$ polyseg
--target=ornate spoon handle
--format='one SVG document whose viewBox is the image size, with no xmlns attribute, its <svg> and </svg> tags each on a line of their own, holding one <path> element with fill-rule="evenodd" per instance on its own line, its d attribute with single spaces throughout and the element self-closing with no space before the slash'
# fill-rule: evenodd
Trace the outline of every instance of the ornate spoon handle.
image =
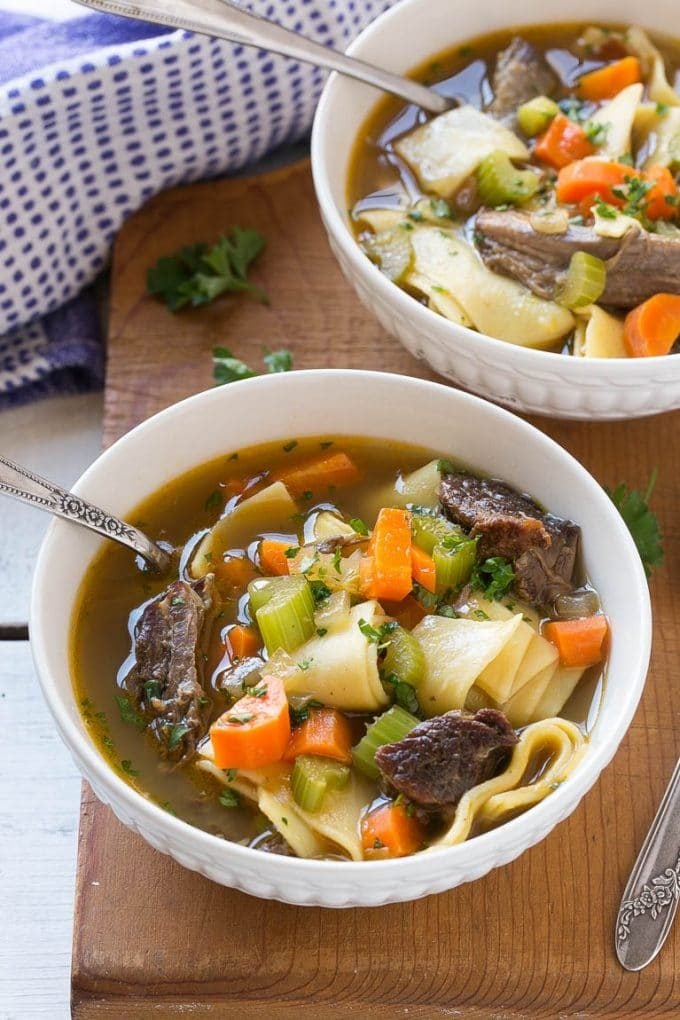
<svg viewBox="0 0 680 1020">
<path fill-rule="evenodd" d="M 350 76 L 398 96 L 432 113 L 443 113 L 452 106 L 452 102 L 424 86 L 371 64 L 329 48 L 252 13 L 231 0 L 75 0 L 84 6 L 104 12 L 166 25 L 265 49 Z"/>
<path fill-rule="evenodd" d="M 625 890 L 616 923 L 615 945 L 618 958 L 624 968 L 631 971 L 640 971 L 657 956 L 669 932 L 680 900 L 680 762 L 679 760 L 636 862 Z"/>
<path fill-rule="evenodd" d="M 85 526 L 102 536 L 119 542 L 142 556 L 151 566 L 162 572 L 169 566 L 170 556 L 140 530 L 118 519 L 106 511 L 87 502 L 80 497 L 0 455 L 0 492 L 68 520 Z"/>
</svg>

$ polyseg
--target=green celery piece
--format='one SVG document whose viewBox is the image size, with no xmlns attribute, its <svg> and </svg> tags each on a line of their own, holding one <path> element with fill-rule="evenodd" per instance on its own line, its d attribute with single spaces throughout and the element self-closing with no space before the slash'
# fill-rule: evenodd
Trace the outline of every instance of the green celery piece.
<svg viewBox="0 0 680 1020">
<path fill-rule="evenodd" d="M 375 779 L 379 778 L 380 772 L 375 761 L 375 753 L 381 746 L 400 741 L 421 721 L 399 706 L 394 705 L 380 716 L 368 727 L 365 734 L 352 751 L 353 762 L 356 768 L 370 778 Z"/>
</svg>

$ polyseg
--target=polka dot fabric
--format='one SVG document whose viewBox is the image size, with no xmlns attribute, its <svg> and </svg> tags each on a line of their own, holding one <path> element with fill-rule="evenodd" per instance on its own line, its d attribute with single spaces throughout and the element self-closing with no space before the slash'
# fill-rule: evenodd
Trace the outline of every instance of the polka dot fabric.
<svg viewBox="0 0 680 1020">
<path fill-rule="evenodd" d="M 47 332 L 35 322 L 74 298 L 105 267 L 114 237 L 123 220 L 153 194 L 173 185 L 240 169 L 280 144 L 297 140 L 308 132 L 325 73 L 268 53 L 179 31 L 149 37 L 149 26 L 93 13 L 58 26 L 59 59 L 49 62 L 49 44 L 34 46 L 41 63 L 29 69 L 31 49 L 26 42 L 36 25 L 8 34 L 0 0 L 0 395 L 41 380 L 55 370 L 42 338 Z M 343 50 L 363 27 L 394 0 L 254 0 L 250 9 L 330 46 Z M 9 79 L 2 69 L 2 48 L 11 44 L 19 74 Z M 73 39 L 73 55 L 67 56 L 69 31 Z"/>
</svg>

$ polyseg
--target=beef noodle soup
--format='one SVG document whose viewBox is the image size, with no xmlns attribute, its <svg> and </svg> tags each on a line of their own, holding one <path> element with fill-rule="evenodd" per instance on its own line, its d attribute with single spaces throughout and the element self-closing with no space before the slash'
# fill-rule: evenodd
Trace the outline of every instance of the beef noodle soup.
<svg viewBox="0 0 680 1020">
<path fill-rule="evenodd" d="M 259 849 L 302 857 L 356 860 L 397 857 L 459 842 L 502 822 L 553 793 L 587 751 L 589 717 L 596 710 L 609 630 L 596 593 L 581 573 L 578 524 L 555 516 L 499 480 L 484 479 L 427 451 L 384 441 L 324 437 L 287 441 L 228 454 L 172 482 L 141 505 L 131 519 L 172 549 L 172 567 L 164 578 L 142 569 L 125 550 L 109 545 L 95 559 L 81 587 L 72 626 L 71 658 L 78 703 L 91 736 L 112 767 L 142 795 L 209 833 Z"/>
<path fill-rule="evenodd" d="M 676 41 L 650 36 L 640 28 L 591 25 L 553 25 L 518 29 L 480 37 L 432 60 L 414 75 L 455 101 L 455 108 L 435 118 L 390 98 L 379 103 L 358 137 L 351 165 L 348 200 L 357 239 L 364 251 L 394 283 L 450 321 L 515 344 L 587 358 L 641 357 L 677 353 L 680 322 L 680 95 L 674 87 L 680 64 L 680 46 Z"/>
</svg>

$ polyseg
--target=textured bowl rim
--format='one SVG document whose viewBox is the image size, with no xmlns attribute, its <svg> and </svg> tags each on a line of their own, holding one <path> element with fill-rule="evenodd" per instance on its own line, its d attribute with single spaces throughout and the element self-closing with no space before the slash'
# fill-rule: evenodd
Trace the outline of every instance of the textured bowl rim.
<svg viewBox="0 0 680 1020">
<path fill-rule="evenodd" d="M 412 392 L 445 391 L 463 408 L 482 405 L 490 418 L 518 429 L 523 439 L 534 445 L 542 444 L 557 468 L 560 463 L 579 476 L 586 498 L 599 504 L 610 534 L 619 542 L 640 632 L 636 658 L 628 663 L 630 677 L 625 695 L 626 709 L 597 749 L 591 746 L 570 779 L 581 779 L 578 788 L 569 781 L 523 814 L 486 833 L 452 847 L 435 849 L 414 856 L 388 861 L 336 861 L 275 857 L 282 883 L 295 875 L 327 874 L 341 880 L 366 872 L 377 877 L 393 873 L 403 880 L 417 877 L 425 859 L 452 862 L 471 853 L 470 846 L 481 852 L 496 841 L 502 829 L 508 845 L 531 817 L 536 831 L 546 832 L 568 817 L 614 755 L 633 718 L 644 687 L 651 648 L 651 609 L 647 582 L 638 553 L 626 527 L 604 490 L 578 461 L 551 438 L 507 410 L 478 397 L 435 382 L 387 373 L 345 369 L 313 369 L 281 375 L 264 376 L 239 382 L 239 391 L 263 397 L 272 394 L 279 400 L 287 379 L 302 378 L 317 388 L 322 379 L 331 384 L 340 380 L 389 380 Z M 234 864 L 253 864 L 255 850 L 222 839 L 177 818 L 143 796 L 116 774 L 88 737 L 75 724 L 67 709 L 67 703 L 75 707 L 74 687 L 69 683 L 69 697 L 63 700 L 51 676 L 49 647 L 42 622 L 50 608 L 42 595 L 42 580 L 50 553 L 69 523 L 54 519 L 48 529 L 38 554 L 31 596 L 31 645 L 33 658 L 44 697 L 62 737 L 85 775 L 91 774 L 115 803 L 123 802 L 132 814 L 166 835 L 170 844 L 192 844 L 198 849 L 232 858 Z M 87 497 L 90 482 L 106 471 L 109 461 L 134 450 L 136 445 L 166 427 L 167 423 L 199 405 L 204 412 L 222 398 L 218 387 L 185 398 L 137 425 L 103 452 L 73 486 L 73 493 Z M 366 903 L 349 895 L 347 907 Z M 518 854 L 532 844 L 524 843 Z M 396 895 L 392 899 L 412 899 Z"/>
<path fill-rule="evenodd" d="M 415 317 L 423 331 L 432 326 L 434 316 L 440 329 L 448 331 L 452 340 L 458 335 L 491 357 L 498 354 L 500 349 L 510 349 L 519 369 L 554 369 L 556 354 L 511 343 L 454 323 L 417 301 L 388 279 L 361 251 L 333 197 L 329 179 L 335 170 L 328 165 L 323 152 L 327 133 L 332 130 L 332 120 L 327 114 L 327 108 L 335 98 L 335 93 L 347 85 L 347 79 L 333 71 L 323 88 L 314 118 L 311 139 L 311 163 L 314 185 L 321 212 L 329 231 L 353 267 L 387 302 L 391 301 L 402 314 Z M 561 356 L 560 371 L 570 374 L 564 381 L 575 385 L 595 382 L 595 373 L 600 373 L 602 382 L 631 381 L 642 374 L 640 365 L 653 369 L 665 362 L 667 370 L 680 378 L 680 357 L 664 355 L 640 358 L 587 359 Z M 355 39 L 346 50 L 349 56 L 363 57 L 365 47 L 379 38 L 386 25 L 409 17 L 411 10 L 422 8 L 422 0 L 401 0 L 374 19 Z M 373 88 L 365 85 L 369 113 L 380 101 Z M 452 30 L 451 45 L 455 45 L 455 30 Z M 403 71 L 407 74 L 416 63 Z"/>
</svg>

